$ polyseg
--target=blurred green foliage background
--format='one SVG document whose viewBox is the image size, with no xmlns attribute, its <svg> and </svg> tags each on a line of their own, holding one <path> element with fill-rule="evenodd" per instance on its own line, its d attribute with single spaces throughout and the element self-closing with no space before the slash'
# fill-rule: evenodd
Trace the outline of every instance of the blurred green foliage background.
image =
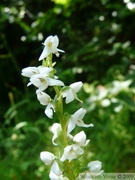
<svg viewBox="0 0 135 180">
<path fill-rule="evenodd" d="M 132 0 L 82 0 L 53 0 L 0 0 L 0 63 L 0 115 L 0 178 L 7 180 L 20 180 L 25 179 L 27 180 L 48 179 L 48 173 L 49 167 L 47 167 L 39 160 L 39 153 L 44 150 L 52 151 L 51 134 L 47 129 L 58 119 L 49 120 L 44 114 L 44 109 L 39 103 L 36 98 L 34 87 L 26 88 L 27 80 L 21 76 L 21 69 L 30 66 L 35 66 L 39 65 L 38 58 L 43 48 L 42 43 L 47 36 L 52 35 L 58 35 L 60 42 L 59 47 L 67 52 L 58 58 L 54 57 L 57 62 L 57 74 L 62 81 L 67 85 L 77 81 L 82 81 L 84 84 L 83 88 L 79 94 L 79 98 L 84 101 L 83 107 L 87 108 L 87 114 L 84 120 L 87 123 L 94 123 L 94 128 L 86 129 L 87 137 L 92 140 L 87 150 L 88 154 L 87 161 L 99 159 L 103 164 L 103 168 L 105 172 L 135 172 L 135 77 L 135 2 Z M 69 106 L 67 106 L 67 112 L 74 113 L 80 106 L 79 102 L 74 102 Z"/>
</svg>

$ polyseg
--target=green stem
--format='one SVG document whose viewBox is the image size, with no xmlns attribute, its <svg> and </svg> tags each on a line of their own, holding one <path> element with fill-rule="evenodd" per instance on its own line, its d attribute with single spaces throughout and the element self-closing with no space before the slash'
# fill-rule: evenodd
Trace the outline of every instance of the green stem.
<svg viewBox="0 0 135 180">
<path fill-rule="evenodd" d="M 54 86 L 55 94 L 56 92 L 55 106 L 55 110 L 60 123 L 62 128 L 62 138 L 63 136 L 62 141 L 64 142 L 61 142 L 63 149 L 68 145 L 67 130 L 67 123 L 68 121 L 66 116 L 65 118 L 65 115 L 63 111 L 63 99 L 61 95 L 61 87 L 57 86 Z M 69 179 L 70 180 L 75 180 L 75 177 L 73 173 L 73 163 L 68 161 L 67 159 L 64 163 L 64 169 L 65 173 Z M 45 59 L 47 60 L 43 60 L 42 65 L 43 66 L 45 66 L 53 68 L 52 59 L 52 54 L 51 54 Z"/>
<path fill-rule="evenodd" d="M 61 92 L 60 87 L 56 86 L 54 87 L 57 97 L 57 105 L 56 103 L 57 109 L 56 107 L 57 111 L 58 112 L 56 112 L 62 128 L 63 144 L 62 142 L 63 146 L 63 150 L 68 144 L 67 131 L 67 120 L 64 116 L 63 109 L 63 98 L 61 96 Z M 71 161 L 70 163 L 67 159 L 64 163 L 64 168 L 68 178 L 70 179 L 68 180 L 75 180 L 75 177 L 73 173 L 73 165 Z"/>
</svg>

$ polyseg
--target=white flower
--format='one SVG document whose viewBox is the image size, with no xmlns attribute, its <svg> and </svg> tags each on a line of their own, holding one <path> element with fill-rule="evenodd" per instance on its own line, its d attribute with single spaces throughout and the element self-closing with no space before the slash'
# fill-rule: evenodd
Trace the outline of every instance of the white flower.
<svg viewBox="0 0 135 180">
<path fill-rule="evenodd" d="M 93 161 L 89 163 L 88 163 L 87 167 L 88 167 L 91 174 L 95 175 L 99 175 L 103 173 L 103 170 L 101 170 L 102 166 L 102 163 L 100 161 L 96 160 L 97 161 Z"/>
<path fill-rule="evenodd" d="M 87 166 L 88 170 L 80 174 L 79 173 L 78 180 L 79 180 L 79 177 L 81 177 L 85 180 L 89 180 L 96 179 L 95 176 L 98 176 L 100 175 L 105 171 L 101 170 L 102 166 L 102 163 L 100 161 L 96 160 L 97 161 L 93 161 L 89 163 L 88 164 Z M 97 177 L 99 178 L 101 177 Z"/>
<path fill-rule="evenodd" d="M 37 99 L 39 100 L 40 104 L 47 106 L 45 110 L 45 114 L 50 118 L 54 117 L 53 116 L 54 106 L 52 102 L 52 100 L 49 95 L 45 93 L 38 90 L 36 91 L 37 95 Z"/>
<path fill-rule="evenodd" d="M 47 151 L 43 151 L 45 152 L 41 152 L 40 155 L 40 159 L 47 165 L 51 165 L 51 170 L 52 174 L 55 174 L 57 176 L 61 176 L 62 174 L 62 172 L 61 172 L 58 164 L 55 159 L 57 158 L 54 156 L 55 155 Z"/>
<path fill-rule="evenodd" d="M 27 67 L 23 69 L 22 68 L 22 72 L 21 75 L 26 77 L 30 77 L 35 74 L 38 74 L 39 72 L 38 68 L 36 67 Z"/>
<path fill-rule="evenodd" d="M 57 52 L 63 52 L 64 54 L 64 51 L 57 48 L 59 44 L 59 40 L 57 36 L 55 35 L 56 36 L 51 36 L 47 37 L 43 44 L 45 46 L 42 53 L 41 54 L 39 58 L 39 61 L 44 59 L 51 53 L 56 54 L 56 56 L 59 56 L 59 53 Z"/>
<path fill-rule="evenodd" d="M 59 175 L 55 174 L 51 169 L 49 176 L 50 180 L 70 180 L 68 178 L 63 176 L 62 173 Z"/>
<path fill-rule="evenodd" d="M 60 161 L 64 162 L 65 160 L 69 160 L 70 161 L 77 158 L 78 156 L 83 154 L 84 152 L 78 145 L 74 144 L 72 145 L 67 146 L 64 148 L 64 152 L 60 160 Z"/>
<path fill-rule="evenodd" d="M 91 124 L 84 124 L 83 120 L 82 120 L 86 113 L 86 110 L 82 108 L 81 108 L 75 112 L 70 118 L 68 124 L 68 134 L 74 129 L 76 125 L 82 127 L 92 127 L 95 125 Z"/>
<path fill-rule="evenodd" d="M 83 130 L 82 132 L 81 130 L 81 132 L 75 135 L 73 139 L 73 141 L 74 141 L 80 146 L 86 146 L 89 142 L 91 140 L 86 140 L 86 135 Z"/>
<path fill-rule="evenodd" d="M 30 79 L 30 83 L 28 83 L 28 86 L 32 84 L 37 87 L 38 87 L 40 91 L 46 90 L 45 89 L 49 86 L 64 86 L 64 83 L 62 81 L 55 79 L 51 79 L 53 78 L 48 77 L 48 75 L 44 74 L 34 74 L 36 75 L 32 75 Z"/>
<path fill-rule="evenodd" d="M 45 93 L 38 90 L 36 91 L 37 97 L 37 98 L 40 102 L 40 104 L 45 105 L 47 105 L 52 101 L 49 95 Z"/>
<path fill-rule="evenodd" d="M 54 142 L 55 140 L 58 136 L 61 131 L 62 131 L 61 126 L 59 123 L 54 123 L 51 128 L 50 131 L 51 129 L 51 131 L 54 135 L 52 139 L 52 143 L 55 145 L 58 145 Z"/>
<path fill-rule="evenodd" d="M 44 151 L 40 153 L 40 159 L 47 165 L 52 165 L 54 161 L 55 157 L 54 154 L 51 153 L 47 151 Z"/>
<path fill-rule="evenodd" d="M 67 89 L 63 91 L 63 97 L 64 97 L 67 99 L 65 100 L 66 104 L 67 104 L 74 100 L 75 99 L 76 99 L 81 102 L 83 101 L 79 100 L 76 94 L 77 93 L 79 92 L 83 84 L 81 83 L 83 82 L 76 82 L 72 84 L 68 87 L 70 88 L 67 88 Z"/>
<path fill-rule="evenodd" d="M 32 66 L 34 67 L 27 67 L 23 69 L 22 70 L 22 74 L 21 72 L 22 76 L 29 77 L 29 79 L 32 75 L 39 74 L 46 74 L 50 73 L 53 69 L 49 67 L 45 67 L 41 66 L 36 67 Z"/>
</svg>

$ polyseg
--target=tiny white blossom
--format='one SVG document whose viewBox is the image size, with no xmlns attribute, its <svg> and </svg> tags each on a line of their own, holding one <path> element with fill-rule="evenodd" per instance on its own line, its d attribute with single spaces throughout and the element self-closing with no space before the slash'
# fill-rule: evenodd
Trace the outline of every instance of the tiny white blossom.
<svg viewBox="0 0 135 180">
<path fill-rule="evenodd" d="M 100 161 L 96 160 L 97 161 L 93 161 L 89 163 L 88 163 L 87 167 L 89 168 L 90 173 L 95 175 L 99 175 L 103 173 L 103 170 L 101 170 L 102 166 L 102 163 Z"/>
<path fill-rule="evenodd" d="M 53 105 L 51 97 L 47 94 L 38 90 L 36 91 L 37 95 L 37 99 L 39 100 L 40 104 L 45 105 L 46 106 L 45 113 L 49 118 L 52 118 L 53 117 L 54 105 Z"/>
<path fill-rule="evenodd" d="M 76 99 L 81 102 L 82 102 L 82 101 L 78 99 L 77 94 L 80 90 L 83 84 L 81 83 L 83 82 L 76 82 L 72 84 L 68 87 L 70 88 L 68 88 L 64 91 L 63 92 L 63 97 L 67 98 L 65 100 L 66 104 L 70 103 L 71 102 L 75 99 Z"/>
<path fill-rule="evenodd" d="M 32 76 L 31 75 L 30 82 L 29 84 L 28 82 L 28 86 L 32 84 L 38 88 L 39 88 L 40 92 L 41 91 L 45 90 L 48 86 L 56 86 L 54 85 L 59 86 L 64 86 L 64 83 L 62 81 L 55 79 L 51 79 L 53 78 L 48 77 L 48 75 L 44 74 L 36 74 Z"/>
<path fill-rule="evenodd" d="M 92 124 L 84 124 L 83 120 L 82 120 L 86 113 L 86 110 L 82 108 L 81 108 L 78 110 L 72 115 L 71 116 L 68 123 L 68 134 L 74 129 L 76 125 L 82 127 L 92 127 L 95 126 L 91 123 Z"/>
<path fill-rule="evenodd" d="M 40 159 L 47 165 L 52 165 L 54 161 L 55 157 L 54 154 L 51 153 L 47 151 L 44 151 L 40 153 Z"/>
<path fill-rule="evenodd" d="M 75 135 L 73 139 L 73 141 L 74 141 L 80 146 L 86 146 L 89 142 L 91 140 L 86 140 L 86 135 L 83 130 L 82 132 L 81 130 L 81 132 Z"/>
<path fill-rule="evenodd" d="M 64 54 L 64 51 L 57 48 L 59 44 L 59 40 L 57 36 L 55 35 L 56 36 L 51 36 L 47 37 L 43 44 L 45 46 L 42 53 L 41 54 L 39 58 L 39 61 L 44 59 L 51 53 L 56 54 L 54 55 L 59 56 L 59 53 L 57 52 L 63 52 Z"/>
<path fill-rule="evenodd" d="M 64 152 L 60 160 L 60 161 L 64 162 L 66 160 L 72 161 L 72 160 L 77 158 L 78 156 L 83 154 L 84 153 L 83 149 L 79 148 L 81 147 L 75 144 L 72 145 L 67 146 L 64 148 Z"/>
<path fill-rule="evenodd" d="M 102 163 L 100 161 L 96 160 L 97 161 L 93 161 L 89 163 L 88 162 L 87 168 L 89 169 L 84 172 L 80 174 L 79 173 L 78 180 L 79 180 L 79 177 L 83 177 L 84 180 L 88 180 L 97 179 L 95 177 L 102 174 L 102 173 L 105 171 L 101 170 L 102 166 Z"/>
</svg>

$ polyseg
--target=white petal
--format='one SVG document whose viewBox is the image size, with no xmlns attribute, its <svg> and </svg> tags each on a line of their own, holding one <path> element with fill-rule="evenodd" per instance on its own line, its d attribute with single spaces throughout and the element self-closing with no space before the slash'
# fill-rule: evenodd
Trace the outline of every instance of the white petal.
<svg viewBox="0 0 135 180">
<path fill-rule="evenodd" d="M 52 153 L 45 151 L 44 151 L 40 153 L 40 159 L 47 165 L 51 165 L 53 162 L 55 158 L 55 157 Z"/>
<path fill-rule="evenodd" d="M 50 78 L 48 78 L 48 82 L 49 86 L 64 86 L 64 83 L 62 81 Z"/>
<path fill-rule="evenodd" d="M 67 135 L 75 128 L 76 124 L 70 119 L 69 118 L 68 126 Z"/>
<path fill-rule="evenodd" d="M 46 108 L 45 111 L 45 113 L 51 120 L 53 116 L 53 109 L 52 104 L 49 103 Z"/>
<path fill-rule="evenodd" d="M 93 173 L 97 173 L 101 170 L 102 166 L 102 163 L 100 161 L 96 160 L 97 161 L 93 161 L 89 163 L 88 163 L 87 167 L 90 168 L 90 172 Z"/>
<path fill-rule="evenodd" d="M 76 82 L 70 85 L 71 89 L 72 88 L 75 93 L 77 93 L 81 88 L 83 84 L 82 82 Z"/>
<path fill-rule="evenodd" d="M 51 67 L 50 67 L 39 66 L 38 69 L 40 74 L 44 74 L 49 75 L 47 74 L 53 70 Z"/>
<path fill-rule="evenodd" d="M 50 180 L 60 180 L 59 177 L 60 176 L 58 176 L 54 173 L 52 172 L 54 171 L 50 171 L 49 176 Z"/>
<path fill-rule="evenodd" d="M 78 156 L 83 154 L 84 152 L 79 146 L 75 145 L 70 145 L 72 146 L 68 146 L 64 148 L 64 152 L 60 160 L 60 161 L 64 162 L 66 159 L 70 161 L 72 161 L 72 160 L 77 158 Z"/>
<path fill-rule="evenodd" d="M 93 127 L 94 125 L 92 123 L 88 124 L 83 124 L 85 123 L 81 120 L 79 120 L 75 123 L 80 127 Z"/>
<path fill-rule="evenodd" d="M 48 46 L 48 42 L 52 41 L 53 36 L 51 35 L 49 36 L 45 39 L 45 40 L 43 44 L 46 46 Z"/>
<path fill-rule="evenodd" d="M 38 68 L 36 67 L 28 67 L 23 69 L 22 68 L 22 72 L 21 75 L 26 77 L 30 77 L 35 74 L 38 74 L 39 72 Z"/>
<path fill-rule="evenodd" d="M 33 84 L 30 82 L 26 85 L 29 86 Z"/>
<path fill-rule="evenodd" d="M 46 47 L 44 47 L 43 51 L 40 56 L 39 58 L 39 62 L 40 61 L 46 58 L 50 53 L 51 52 L 47 51 Z"/>
<path fill-rule="evenodd" d="M 86 113 L 86 110 L 82 108 L 81 108 L 75 112 L 72 116 L 74 122 L 76 123 L 78 120 L 78 119 L 82 120 Z"/>
<path fill-rule="evenodd" d="M 44 105 L 48 105 L 51 100 L 50 96 L 47 94 L 43 92 L 36 91 L 37 93 L 37 98 L 40 102 L 40 104 Z"/>
<path fill-rule="evenodd" d="M 80 145 L 81 146 L 85 144 L 86 140 L 86 133 L 85 135 L 84 131 L 81 131 L 81 132 L 75 135 L 73 139 L 73 141 L 74 141 Z"/>
<path fill-rule="evenodd" d="M 65 100 L 66 104 L 67 104 L 73 101 L 74 99 L 74 95 L 71 89 L 70 89 L 63 94 L 66 98 L 66 102 Z"/>
<path fill-rule="evenodd" d="M 54 142 L 55 140 L 58 136 L 58 135 L 61 130 L 61 125 L 58 123 L 54 123 L 51 128 L 51 130 L 54 135 L 52 139 L 52 143 L 55 145 L 58 145 Z"/>
<path fill-rule="evenodd" d="M 57 51 L 65 53 L 65 51 L 57 48 Z"/>
<path fill-rule="evenodd" d="M 51 168 L 52 172 L 56 174 L 58 176 L 60 176 L 62 173 L 60 170 L 58 165 L 56 161 L 54 161 Z"/>
<path fill-rule="evenodd" d="M 59 43 L 59 40 L 57 35 L 55 35 L 52 40 L 53 45 L 55 45 L 55 47 L 58 47 Z"/>
</svg>

